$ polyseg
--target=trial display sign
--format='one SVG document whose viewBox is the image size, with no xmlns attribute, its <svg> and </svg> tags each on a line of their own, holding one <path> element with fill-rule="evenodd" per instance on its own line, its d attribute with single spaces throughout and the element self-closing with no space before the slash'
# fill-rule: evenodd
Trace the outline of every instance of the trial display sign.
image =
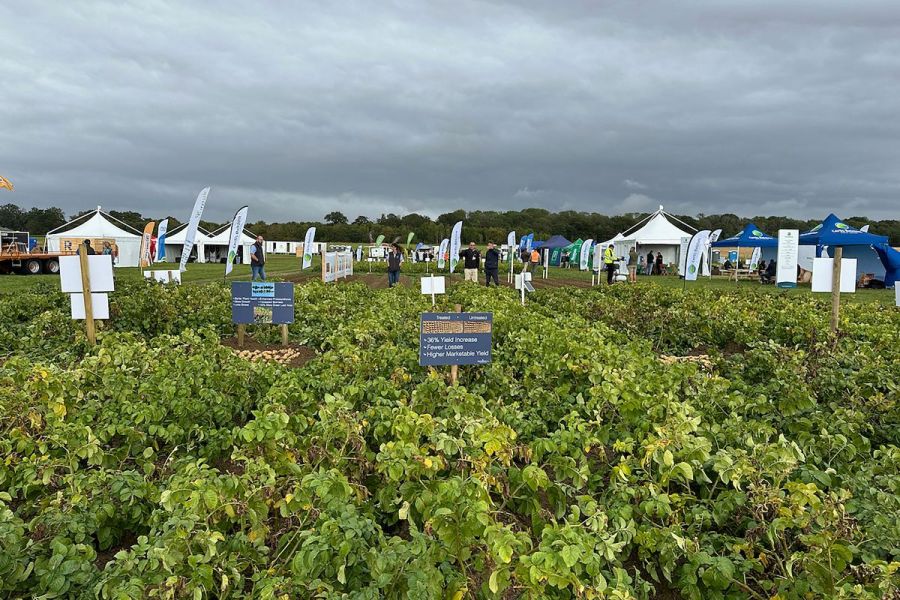
<svg viewBox="0 0 900 600">
<path fill-rule="evenodd" d="M 419 362 L 420 366 L 460 365 L 487 364 L 491 362 L 492 324 L 492 313 L 422 313 L 420 323 L 420 343 Z"/>
<path fill-rule="evenodd" d="M 294 322 L 294 285 L 290 283 L 244 282 L 232 282 L 232 321 L 236 324 L 252 324 L 257 323 L 288 324 Z"/>
</svg>

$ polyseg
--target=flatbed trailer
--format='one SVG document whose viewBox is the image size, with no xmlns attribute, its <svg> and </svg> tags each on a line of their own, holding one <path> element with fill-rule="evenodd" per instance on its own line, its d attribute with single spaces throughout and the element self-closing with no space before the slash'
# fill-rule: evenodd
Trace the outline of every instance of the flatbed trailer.
<svg viewBox="0 0 900 600">
<path fill-rule="evenodd" d="M 43 273 L 54 274 L 59 274 L 59 257 L 74 254 L 72 253 L 55 253 L 41 252 L 33 253 L 11 252 L 0 252 L 0 274 L 8 274 L 16 272 L 23 274 L 39 274 Z"/>
<path fill-rule="evenodd" d="M 61 252 L 29 251 L 29 237 L 27 232 L 19 232 L 5 231 L 0 234 L 0 274 L 20 273 L 25 274 L 38 274 L 42 273 L 59 274 L 59 257 L 76 253 L 72 252 Z"/>
</svg>

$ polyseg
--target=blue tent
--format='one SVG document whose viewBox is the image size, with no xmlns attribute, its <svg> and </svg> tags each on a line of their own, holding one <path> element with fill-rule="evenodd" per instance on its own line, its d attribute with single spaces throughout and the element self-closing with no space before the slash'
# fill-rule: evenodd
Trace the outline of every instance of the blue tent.
<svg viewBox="0 0 900 600">
<path fill-rule="evenodd" d="M 570 246 L 572 243 L 561 235 L 554 235 L 544 242 L 543 248 L 549 249 L 550 255 L 549 264 L 553 266 L 560 266 L 561 258 L 562 249 Z"/>
<path fill-rule="evenodd" d="M 874 247 L 886 270 L 884 282 L 886 287 L 893 287 L 900 278 L 900 251 L 896 250 L 887 244 Z"/>
<path fill-rule="evenodd" d="M 571 242 L 562 236 L 560 235 L 554 235 L 544 242 L 543 247 L 552 249 L 557 248 L 562 248 L 570 246 Z"/>
<path fill-rule="evenodd" d="M 880 246 L 887 245 L 888 237 L 867 233 L 854 228 L 841 221 L 834 214 L 830 214 L 822 223 L 811 230 L 800 235 L 799 240 L 800 245 L 833 246 Z"/>
<path fill-rule="evenodd" d="M 749 247 L 776 248 L 778 245 L 778 239 L 766 234 L 760 230 L 752 223 L 748 223 L 740 233 L 729 238 L 719 240 L 710 245 L 713 247 Z"/>
<path fill-rule="evenodd" d="M 856 229 L 841 221 L 834 214 L 830 214 L 822 223 L 811 230 L 800 235 L 800 245 L 816 245 L 816 256 L 820 256 L 824 247 L 869 246 L 876 252 L 885 269 L 885 275 L 884 282 L 886 287 L 892 287 L 900 277 L 900 253 L 889 246 L 887 237 L 873 234 Z"/>
</svg>

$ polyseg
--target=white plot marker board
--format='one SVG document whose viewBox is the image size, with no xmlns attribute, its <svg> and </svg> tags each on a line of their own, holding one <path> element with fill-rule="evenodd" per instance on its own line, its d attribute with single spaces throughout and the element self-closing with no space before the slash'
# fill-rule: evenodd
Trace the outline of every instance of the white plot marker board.
<svg viewBox="0 0 900 600">
<path fill-rule="evenodd" d="M 812 285 L 812 292 L 832 292 L 833 258 L 815 258 L 813 262 Z M 851 293 L 855 292 L 856 286 L 856 266 L 857 261 L 854 257 L 850 259 L 842 259 L 840 266 L 841 270 L 840 293 Z"/>
<path fill-rule="evenodd" d="M 114 291 L 114 281 L 111 255 L 88 255 L 88 262 L 90 281 L 90 291 L 95 292 L 109 292 Z M 61 292 L 66 293 L 83 293 L 80 259 L 79 255 L 61 256 L 59 260 L 61 284 Z"/>
</svg>

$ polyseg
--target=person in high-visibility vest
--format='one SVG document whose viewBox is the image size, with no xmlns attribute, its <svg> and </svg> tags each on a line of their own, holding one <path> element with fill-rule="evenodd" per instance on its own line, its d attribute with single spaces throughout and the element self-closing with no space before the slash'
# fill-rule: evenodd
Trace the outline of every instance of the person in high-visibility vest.
<svg viewBox="0 0 900 600">
<path fill-rule="evenodd" d="M 611 243 L 604 252 L 603 259 L 607 273 L 607 282 L 610 286 L 613 282 L 613 278 L 616 267 L 616 259 L 614 249 L 614 247 Z"/>
</svg>

